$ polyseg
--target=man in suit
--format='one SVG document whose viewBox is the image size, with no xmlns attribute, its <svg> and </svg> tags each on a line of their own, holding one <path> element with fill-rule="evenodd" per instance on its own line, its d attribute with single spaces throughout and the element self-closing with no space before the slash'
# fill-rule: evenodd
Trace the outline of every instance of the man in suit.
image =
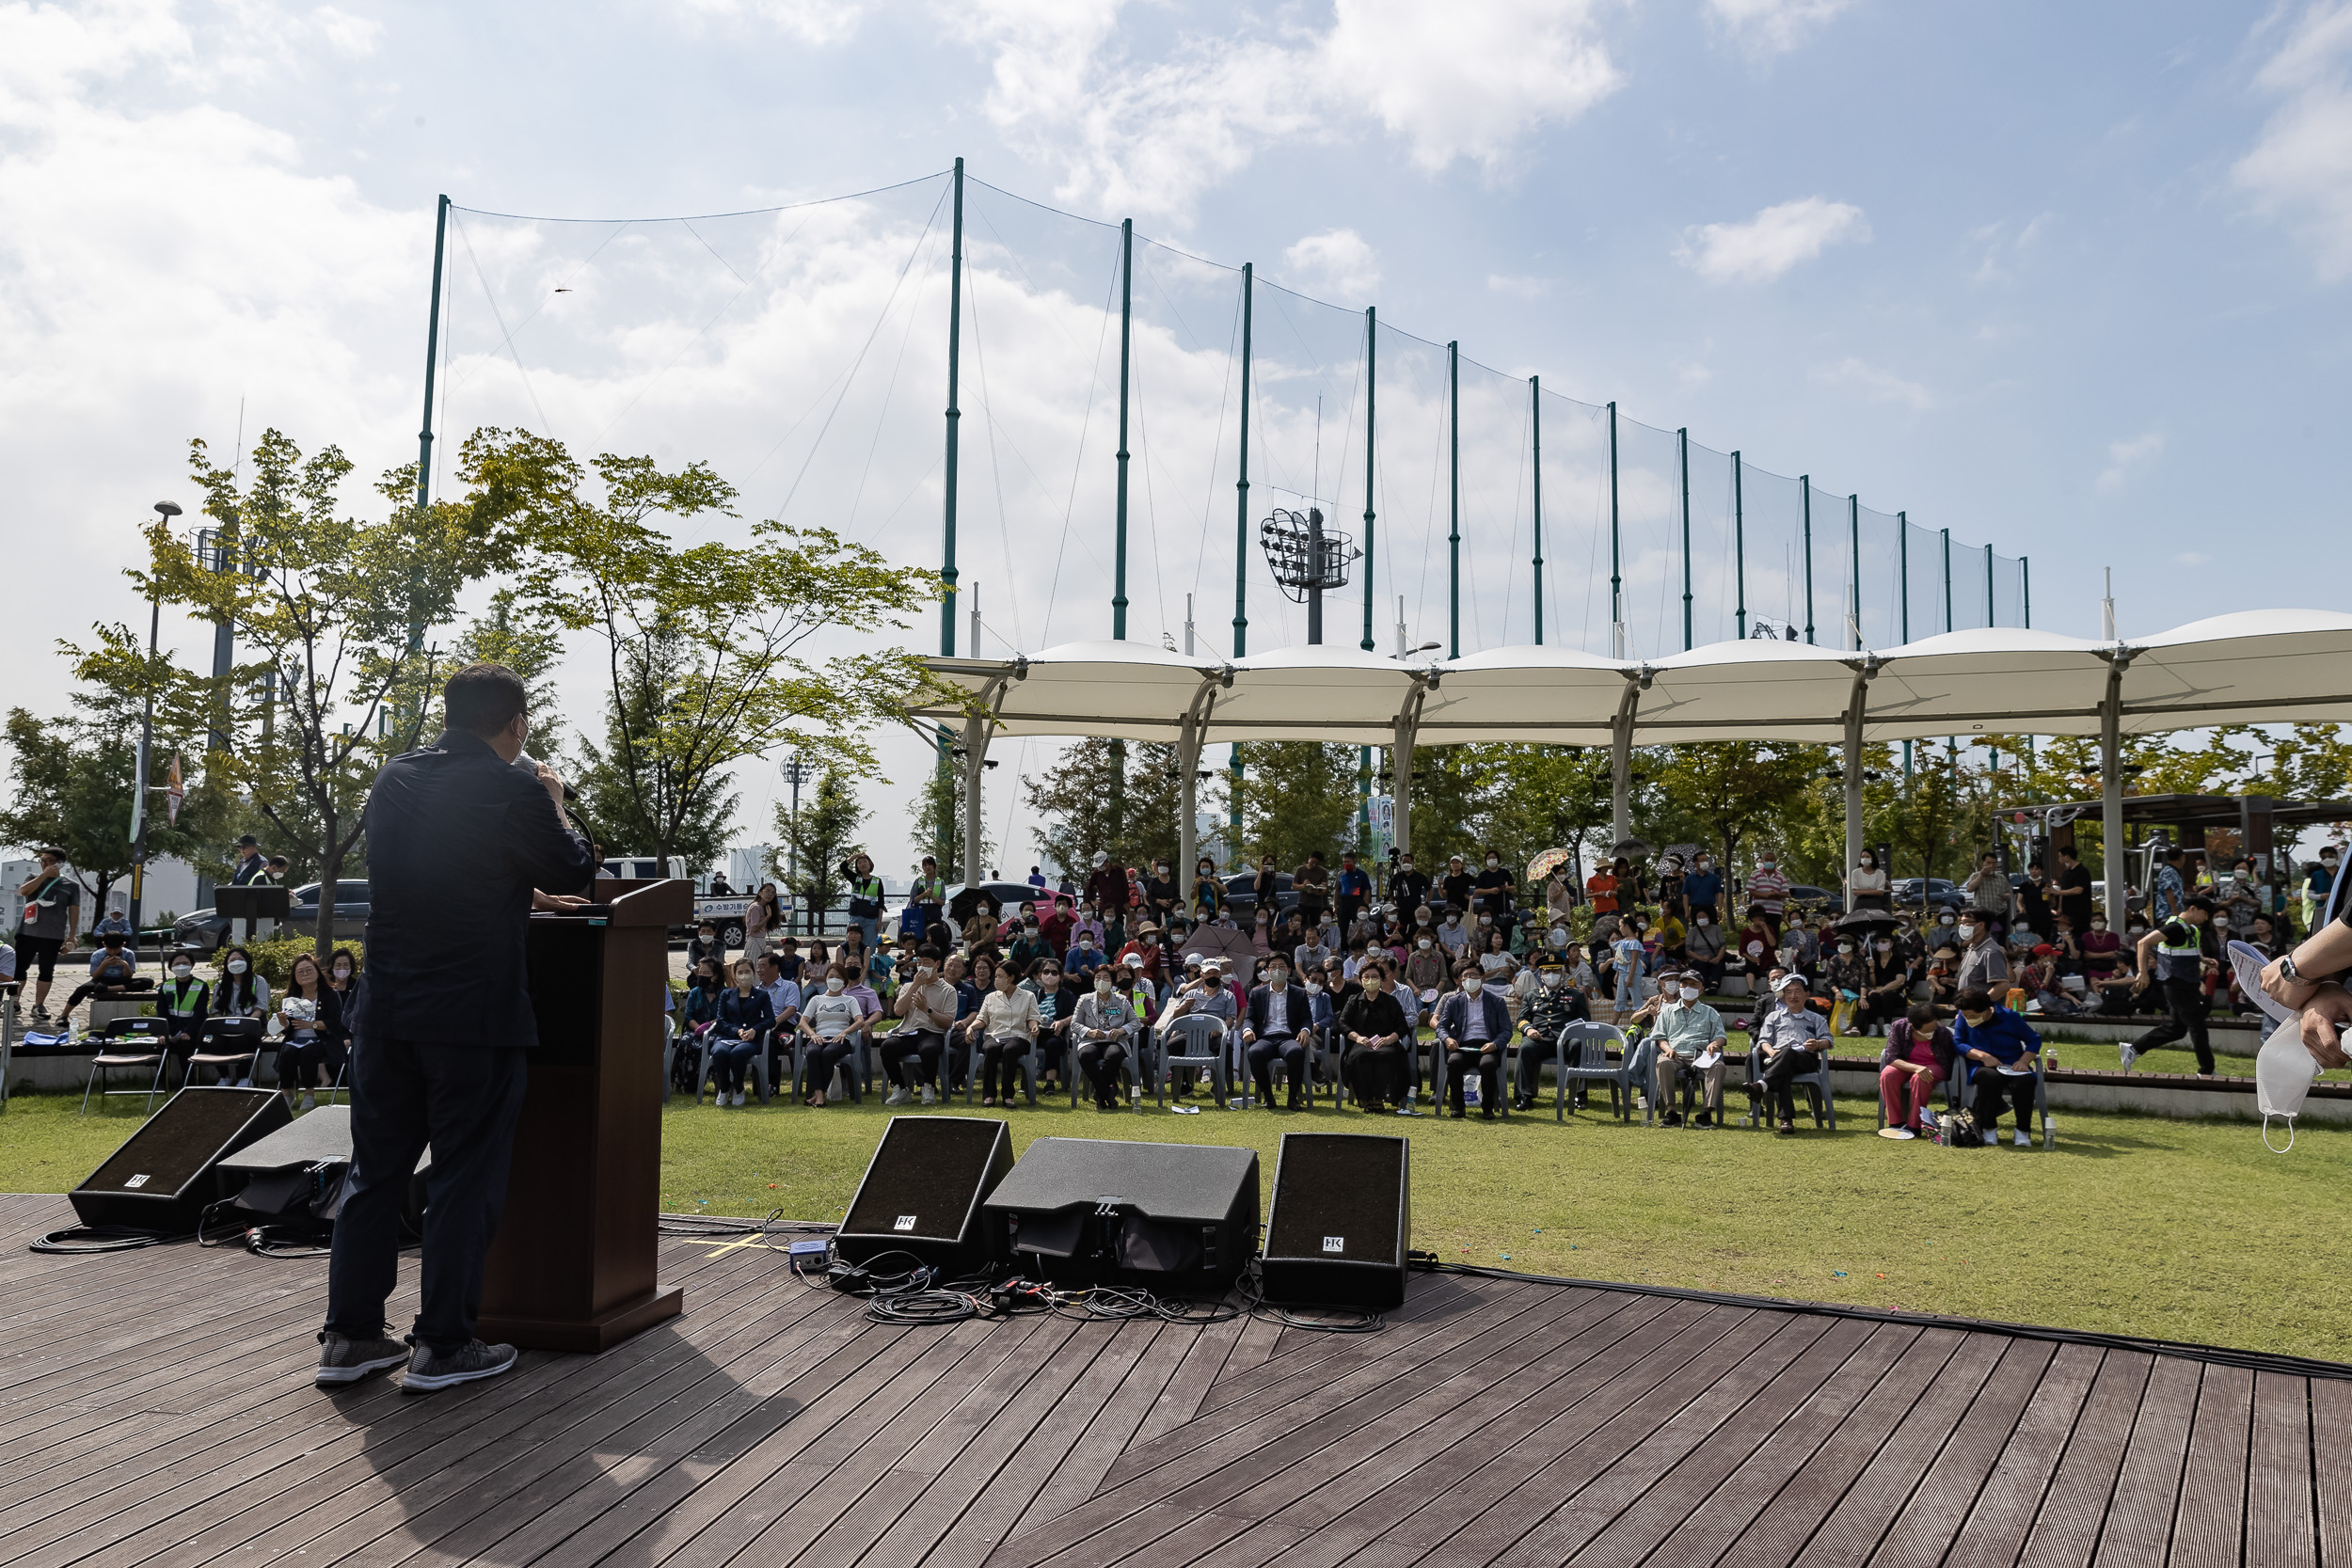
<svg viewBox="0 0 2352 1568">
<path fill-rule="evenodd" d="M 1258 1087 L 1259 1103 L 1273 1110 L 1272 1064 L 1278 1057 L 1284 1063 L 1288 1077 L 1288 1109 L 1301 1109 L 1307 1058 L 1314 1031 L 1313 998 L 1290 983 L 1290 960 L 1279 953 L 1267 960 L 1265 982 L 1249 992 L 1243 1039 L 1248 1069 Z"/>
<path fill-rule="evenodd" d="M 1492 1120 L 1501 1096 L 1500 1072 L 1509 1043 L 1511 1028 L 1508 1009 L 1499 990 L 1486 988 L 1480 964 L 1469 959 L 1456 966 L 1456 988 L 1439 1000 L 1433 1022 L 1446 1068 L 1446 1090 L 1455 1119 L 1467 1117 L 1463 1079 L 1473 1065 L 1482 1080 L 1481 1118 Z"/>
<path fill-rule="evenodd" d="M 474 1335 L 485 1256 L 503 1205 L 513 1137 L 526 1085 L 525 1049 L 537 1039 L 524 956 L 531 910 L 577 903 L 596 869 L 590 844 L 563 816 L 563 780 L 542 764 L 530 775 L 515 766 L 529 732 L 525 685 L 503 665 L 474 664 L 457 672 L 445 687 L 445 730 L 433 745 L 391 759 L 379 773 L 365 808 L 372 903 L 365 942 L 368 962 L 355 1008 L 352 1184 L 335 1227 L 318 1384 L 339 1386 L 405 1362 L 405 1391 L 421 1393 L 505 1372 L 516 1362 L 514 1346 L 483 1344 Z M 384 1307 L 394 1282 L 402 1211 L 421 1154 L 429 1142 L 434 1157 L 428 1179 L 420 1310 L 406 1343 L 387 1338 Z"/>
</svg>

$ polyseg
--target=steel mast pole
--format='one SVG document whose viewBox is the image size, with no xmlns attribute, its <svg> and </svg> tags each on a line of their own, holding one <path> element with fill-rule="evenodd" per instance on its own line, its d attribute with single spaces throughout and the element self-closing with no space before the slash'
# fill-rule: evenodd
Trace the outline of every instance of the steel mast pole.
<svg viewBox="0 0 2352 1568">
<path fill-rule="evenodd" d="M 1744 542 L 1743 467 L 1741 453 L 1736 450 L 1731 455 L 1735 507 L 1735 574 L 1737 635 L 1741 641 L 1747 638 L 1747 625 L 1744 592 Z"/>
<path fill-rule="evenodd" d="M 1850 561 L 1851 576 L 1851 611 L 1853 625 L 1851 633 L 1853 649 L 1857 651 L 1863 647 L 1860 577 L 1858 492 L 1849 496 L 1850 530 Z"/>
<path fill-rule="evenodd" d="M 1685 650 L 1690 651 L 1693 645 L 1692 579 L 1691 553 L 1691 523 L 1687 426 L 1678 430 L 1678 461 L 1681 506 L 1681 543 L 1683 562 L 1683 596 Z"/>
<path fill-rule="evenodd" d="M 947 398 L 945 432 L 942 579 L 944 586 L 941 652 L 944 657 L 956 655 L 956 615 L 959 575 L 956 561 L 959 489 L 961 280 L 962 261 L 964 186 L 964 160 L 960 156 L 954 162 L 951 241 L 950 308 L 947 341 Z M 940 729 L 942 761 L 946 762 L 949 733 L 944 725 Z M 976 641 L 974 657 L 980 653 Z"/>
<path fill-rule="evenodd" d="M 1449 449 L 1449 658 L 1459 658 L 1459 566 L 1460 540 L 1458 342 L 1448 343 Z"/>
<path fill-rule="evenodd" d="M 1117 453 L 1115 582 L 1112 639 L 1125 640 L 1128 599 L 1126 592 L 1130 402 L 1132 341 L 1132 218 L 1121 224 L 1120 318 L 1121 322 L 1119 437 Z"/>
<path fill-rule="evenodd" d="M 1248 541 L 1248 449 L 1251 393 L 1254 263 L 1245 263 L 1243 270 L 1241 396 L 1236 546 L 1236 601 L 1232 653 L 1236 659 L 1246 656 L 1248 626 L 1246 610 Z M 1241 852 L 1241 813 L 1244 763 L 1238 741 L 1231 747 L 1229 765 L 1229 853 L 1237 857 Z"/>
<path fill-rule="evenodd" d="M 1800 478 L 1803 525 L 1803 562 L 1806 620 L 1804 629 L 1804 641 L 1812 645 L 1816 639 L 1809 474 Z"/>
<path fill-rule="evenodd" d="M 1622 618 L 1617 413 L 1617 404 L 1613 400 L 1607 404 L 1608 420 L 1610 476 L 1612 657 L 1626 657 L 1624 623 Z"/>
<path fill-rule="evenodd" d="M 1534 642 L 1540 647 L 1544 641 L 1541 462 L 1540 395 L 1539 376 L 1530 376 L 1533 462 L 1534 586 Z"/>
<path fill-rule="evenodd" d="M 1363 559 L 1364 570 L 1364 608 L 1360 648 L 1366 652 L 1375 649 L 1374 634 L 1375 591 L 1375 495 L 1376 451 L 1376 309 L 1368 307 L 1365 313 L 1367 333 L 1365 372 L 1367 424 Z"/>
</svg>

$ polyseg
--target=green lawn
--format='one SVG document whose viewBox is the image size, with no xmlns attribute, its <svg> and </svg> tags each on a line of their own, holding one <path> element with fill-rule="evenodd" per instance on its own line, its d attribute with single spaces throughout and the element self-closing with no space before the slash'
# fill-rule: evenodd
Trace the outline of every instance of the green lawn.
<svg viewBox="0 0 2352 1568">
<path fill-rule="evenodd" d="M 1415 1142 L 1413 1244 L 1453 1259 L 1556 1274 L 1991 1318 L 2352 1359 L 2352 1327 L 2344 1315 L 2336 1221 L 2352 1162 L 2352 1135 L 2327 1126 L 2306 1130 L 2288 1157 L 2265 1153 L 2251 1124 L 2059 1112 L 2056 1151 L 1953 1150 L 1876 1138 L 1870 1101 L 1840 1099 L 1841 1132 L 1779 1139 L 1758 1132 L 1625 1128 L 1591 1111 L 1558 1127 L 1548 1111 L 1504 1123 L 1366 1117 L 1351 1111 L 1103 1114 L 1050 1101 L 1009 1114 L 1017 1150 L 1038 1136 L 1061 1135 L 1248 1145 L 1261 1150 L 1267 1187 L 1279 1134 L 1288 1128 L 1404 1133 Z M 673 1212 L 833 1220 L 843 1211 L 891 1113 L 871 1098 L 863 1106 L 719 1108 L 674 1101 L 665 1113 L 664 1208 Z M 16 1098 L 0 1119 L 0 1190 L 63 1192 L 90 1171 L 136 1124 L 129 1108 L 81 1119 L 74 1096 Z"/>
</svg>

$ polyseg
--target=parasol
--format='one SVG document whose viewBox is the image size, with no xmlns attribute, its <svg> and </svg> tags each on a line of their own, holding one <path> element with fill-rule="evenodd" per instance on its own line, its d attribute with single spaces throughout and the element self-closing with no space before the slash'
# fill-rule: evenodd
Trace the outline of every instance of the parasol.
<svg viewBox="0 0 2352 1568">
<path fill-rule="evenodd" d="M 1571 849 L 1563 847 L 1553 847 L 1541 852 L 1532 859 L 1526 869 L 1526 880 L 1530 885 L 1545 880 L 1554 869 L 1568 862 L 1572 857 Z"/>
<path fill-rule="evenodd" d="M 1900 923 L 1891 911 L 1867 909 L 1860 909 L 1846 913 L 1835 922 L 1835 928 L 1841 930 L 1863 930 L 1894 929 Z"/>
</svg>

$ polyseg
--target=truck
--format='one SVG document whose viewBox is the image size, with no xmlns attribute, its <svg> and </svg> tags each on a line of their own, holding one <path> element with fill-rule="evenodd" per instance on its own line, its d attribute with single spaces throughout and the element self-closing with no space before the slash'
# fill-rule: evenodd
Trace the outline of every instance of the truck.
<svg viewBox="0 0 2352 1568">
<path fill-rule="evenodd" d="M 707 920 L 718 927 L 726 945 L 739 949 L 743 942 L 743 915 L 751 900 L 750 895 L 712 896 L 704 891 L 708 879 L 691 877 L 682 857 L 610 856 L 601 863 L 604 872 L 623 879 L 683 879 L 694 881 L 697 891 L 692 902 L 692 920 L 688 926 L 673 929 L 673 936 L 690 936 L 693 928 Z"/>
</svg>

